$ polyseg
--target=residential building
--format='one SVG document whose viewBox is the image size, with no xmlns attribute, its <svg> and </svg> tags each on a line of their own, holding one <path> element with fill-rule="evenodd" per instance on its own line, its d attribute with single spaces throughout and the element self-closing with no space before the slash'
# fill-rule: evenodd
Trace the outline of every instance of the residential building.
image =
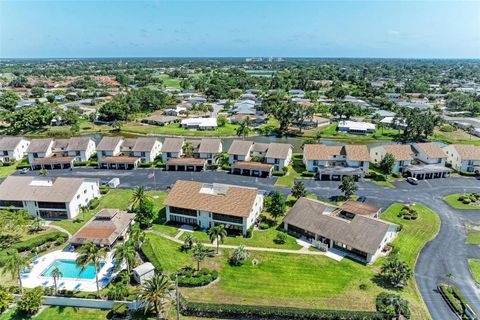
<svg viewBox="0 0 480 320">
<path fill-rule="evenodd" d="M 68 240 L 68 243 L 74 246 L 80 246 L 87 242 L 91 242 L 97 246 L 106 247 L 110 249 L 119 241 L 127 238 L 129 228 L 133 223 L 135 215 L 118 209 L 102 209 Z"/>
<path fill-rule="evenodd" d="M 181 124 L 182 128 L 188 129 L 203 130 L 216 130 L 218 126 L 217 122 L 217 118 L 210 117 L 208 118 L 189 118 L 181 120 Z"/>
<path fill-rule="evenodd" d="M 208 164 L 215 164 L 217 161 L 216 156 L 222 152 L 223 148 L 221 140 L 216 138 L 204 138 L 203 140 L 202 138 L 198 149 L 198 158 L 202 159 L 206 159 Z"/>
<path fill-rule="evenodd" d="M 11 136 L 13 137 L 6 137 L 0 138 L 0 162 L 15 162 L 20 160 L 27 154 L 26 152 L 30 143 L 30 141 L 22 137 L 17 137 Z"/>
<path fill-rule="evenodd" d="M 368 172 L 370 158 L 367 146 L 362 145 L 329 146 L 321 144 L 307 144 L 304 146 L 303 157 L 303 161 L 307 171 L 318 173 L 321 180 L 333 180 L 338 181 L 342 180 L 344 176 L 354 176 L 356 179 Z"/>
<path fill-rule="evenodd" d="M 178 180 L 174 185 L 165 200 L 166 212 L 166 219 L 175 223 L 198 225 L 201 229 L 206 230 L 213 226 L 223 224 L 227 229 L 238 232 L 245 236 L 248 230 L 256 221 L 263 208 L 264 192 L 255 188 L 245 187 L 214 183 L 212 184 L 194 181 L 188 181 Z"/>
<path fill-rule="evenodd" d="M 100 196 L 98 179 L 69 177 L 44 177 L 22 176 L 8 176 L 0 185 L 0 208 L 6 209 L 9 208 L 17 210 L 21 209 L 25 209 L 30 215 L 47 219 L 73 219 L 79 214 L 81 206 L 88 206 L 91 200 Z"/>
<path fill-rule="evenodd" d="M 318 201 L 305 198 L 300 198 L 289 211 L 284 220 L 284 229 L 291 234 L 306 240 L 319 249 L 330 251 L 332 250 L 339 255 L 346 255 L 365 263 L 372 263 L 379 257 L 387 252 L 388 245 L 397 235 L 398 226 L 375 218 L 379 215 L 380 209 L 370 205 L 348 201 L 345 205 L 339 207 Z"/>
<path fill-rule="evenodd" d="M 162 126 L 170 124 L 177 123 L 180 121 L 180 118 L 176 116 L 172 116 L 164 115 L 159 111 L 151 114 L 152 115 L 147 116 L 142 119 L 142 123 L 157 125 Z"/>
<path fill-rule="evenodd" d="M 404 172 L 405 168 L 411 165 L 414 158 L 414 152 L 410 145 L 392 144 L 388 145 L 383 145 L 371 148 L 370 151 L 370 156 L 371 162 L 378 165 L 388 152 L 394 157 L 395 161 L 393 169 L 393 172 Z"/>
<path fill-rule="evenodd" d="M 267 149 L 265 156 L 265 163 L 274 165 L 273 170 L 278 171 L 282 171 L 284 167 L 288 166 L 291 162 L 293 149 L 290 144 L 274 143 L 270 143 Z"/>
<path fill-rule="evenodd" d="M 346 120 L 344 121 L 339 121 L 337 129 L 341 132 L 347 132 L 353 134 L 363 134 L 374 133 L 376 128 L 375 124 L 367 122 L 359 122 Z"/>
<path fill-rule="evenodd" d="M 182 138 L 166 138 L 164 142 L 163 157 L 165 160 L 167 170 L 184 171 L 201 171 L 205 170 L 208 164 L 215 164 L 217 155 L 222 152 L 222 144 L 220 139 L 213 138 L 209 138 L 185 140 Z M 191 156 L 186 156 L 184 149 L 187 144 L 191 145 L 193 151 Z"/>
<path fill-rule="evenodd" d="M 88 137 L 73 137 L 68 140 L 66 151 L 68 156 L 75 158 L 75 161 L 80 162 L 88 161 L 91 157 L 91 156 L 95 154 L 96 150 L 96 145 L 94 140 Z"/>
<path fill-rule="evenodd" d="M 179 158 L 181 157 L 183 153 L 182 149 L 184 144 L 184 139 L 182 138 L 165 138 L 165 139 L 163 143 L 161 151 L 162 155 L 162 162 L 165 163 L 171 158 Z"/>
<path fill-rule="evenodd" d="M 431 142 L 427 143 L 417 143 L 411 144 L 414 152 L 414 158 L 418 161 L 422 162 L 424 164 L 437 164 L 443 166 L 445 165 L 447 157 L 446 153 L 435 143 Z"/>
<path fill-rule="evenodd" d="M 457 171 L 464 172 L 478 173 L 480 168 L 480 148 L 472 145 L 455 144 L 451 144 L 446 146 L 442 148 L 445 152 L 447 156 L 447 163 L 450 164 L 453 169 Z"/>
<path fill-rule="evenodd" d="M 161 153 L 162 143 L 155 137 L 128 138 L 118 137 L 103 137 L 97 147 L 98 164 L 100 168 L 109 169 L 135 169 L 140 162 L 152 162 Z"/>
<path fill-rule="evenodd" d="M 157 138 L 151 137 L 141 137 L 137 138 L 133 148 L 132 149 L 134 157 L 139 157 L 142 163 L 152 162 L 161 154 L 162 144 Z"/>
</svg>

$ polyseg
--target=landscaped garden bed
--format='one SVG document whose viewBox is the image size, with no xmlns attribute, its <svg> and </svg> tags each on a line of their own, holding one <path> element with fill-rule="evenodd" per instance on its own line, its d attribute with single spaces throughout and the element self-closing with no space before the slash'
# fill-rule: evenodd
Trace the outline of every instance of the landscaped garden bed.
<svg viewBox="0 0 480 320">
<path fill-rule="evenodd" d="M 452 207 L 456 209 L 460 209 L 479 210 L 480 208 L 480 194 L 478 193 L 468 193 L 466 194 L 451 194 L 444 197 L 443 200 Z"/>
<path fill-rule="evenodd" d="M 451 285 L 444 284 L 440 284 L 438 288 L 442 294 L 442 295 L 454 312 L 458 315 L 463 319 L 468 319 L 467 313 L 466 311 L 467 307 L 471 308 L 472 307 L 465 298 L 455 286 Z"/>
</svg>

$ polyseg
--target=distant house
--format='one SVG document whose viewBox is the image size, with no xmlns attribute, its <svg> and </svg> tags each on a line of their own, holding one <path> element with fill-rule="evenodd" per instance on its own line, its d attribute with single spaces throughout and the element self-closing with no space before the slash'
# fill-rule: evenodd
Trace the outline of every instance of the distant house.
<svg viewBox="0 0 480 320">
<path fill-rule="evenodd" d="M 99 168 L 108 169 L 133 169 L 137 168 L 138 164 L 142 162 L 152 162 L 161 152 L 162 144 L 156 137 L 143 137 L 135 139 L 131 138 L 115 137 L 103 137 L 97 147 L 98 164 Z"/>
<path fill-rule="evenodd" d="M 229 158 L 229 162 L 232 167 L 232 173 L 245 175 L 262 176 L 269 176 L 273 170 L 280 171 L 290 163 L 292 154 L 292 146 L 288 144 L 270 143 L 253 143 L 252 141 L 238 140 L 234 140 L 231 145 L 228 151 Z M 251 161 L 253 157 L 263 159 L 263 161 Z"/>
<path fill-rule="evenodd" d="M 216 130 L 218 126 L 217 122 L 217 118 L 213 118 L 209 117 L 211 118 L 189 118 L 181 120 L 181 126 L 186 129 L 205 130 Z"/>
<path fill-rule="evenodd" d="M 355 178 L 359 178 L 368 172 L 370 158 L 367 146 L 362 145 L 329 146 L 321 144 L 306 144 L 304 147 L 303 156 L 303 160 L 307 171 L 318 173 L 321 180 L 333 180 L 340 181 L 346 176 L 354 176 Z"/>
<path fill-rule="evenodd" d="M 395 161 L 393 172 L 404 172 L 405 168 L 411 165 L 414 158 L 414 152 L 410 145 L 391 144 L 389 145 L 383 145 L 371 148 L 370 153 L 371 162 L 378 165 L 388 152 L 394 157 Z"/>
<path fill-rule="evenodd" d="M 284 229 L 291 234 L 306 240 L 315 247 L 328 251 L 333 250 L 337 253 L 345 255 L 365 263 L 373 263 L 377 258 L 386 253 L 386 247 L 397 235 L 398 225 L 376 219 L 381 209 L 367 204 L 348 201 L 343 205 L 339 207 L 318 201 L 305 198 L 300 198 L 289 211 L 284 219 Z"/>
<path fill-rule="evenodd" d="M 242 114 L 236 114 L 229 117 L 230 123 L 234 124 L 238 124 L 248 119 L 249 123 L 250 121 L 251 126 L 257 126 L 266 123 L 267 119 L 263 116 L 252 115 Z"/>
<path fill-rule="evenodd" d="M 186 101 L 193 104 L 194 103 L 206 103 L 207 101 L 207 99 L 203 97 L 193 96 L 194 97 L 190 97 L 186 99 Z"/>
<path fill-rule="evenodd" d="M 95 143 L 90 137 L 74 137 L 69 139 L 33 139 L 26 151 L 28 156 L 28 159 L 32 169 L 61 169 L 73 167 L 75 161 L 81 162 L 89 160 L 91 156 L 95 153 Z"/>
<path fill-rule="evenodd" d="M 363 134 L 374 133 L 376 128 L 375 124 L 366 122 L 358 122 L 346 120 L 344 121 L 340 121 L 338 124 L 338 131 L 343 132 L 347 132 L 353 134 Z"/>
<path fill-rule="evenodd" d="M 118 209 L 102 209 L 89 221 L 68 240 L 68 243 L 74 246 L 80 246 L 87 242 L 91 242 L 97 246 L 106 247 L 110 249 L 119 241 L 127 238 L 128 231 L 133 222 L 135 215 Z"/>
<path fill-rule="evenodd" d="M 242 100 L 235 103 L 230 112 L 233 114 L 240 115 L 257 115 L 256 105 L 255 101 L 251 100 Z"/>
<path fill-rule="evenodd" d="M 17 161 L 21 160 L 26 154 L 27 149 L 30 144 L 30 141 L 22 137 L 4 137 L 0 139 L 0 162 L 4 162 Z"/>
<path fill-rule="evenodd" d="M 145 117 L 142 119 L 142 123 L 157 125 L 161 126 L 176 123 L 180 122 L 180 118 L 176 116 L 170 116 L 164 115 L 158 112 L 155 112 L 150 115 Z"/>
<path fill-rule="evenodd" d="M 100 196 L 98 179 L 67 177 L 44 177 L 22 176 L 8 176 L 0 185 L 0 208 L 5 209 L 15 209 L 13 210 L 25 209 L 30 215 L 47 219 L 73 219 L 79 214 L 81 206 L 88 206 L 91 200 Z"/>
<path fill-rule="evenodd" d="M 472 145 L 455 144 L 451 144 L 446 146 L 442 148 L 447 156 L 447 161 L 452 167 L 454 169 L 458 171 L 469 172 L 480 172 L 480 148 Z"/>
<path fill-rule="evenodd" d="M 305 94 L 306 93 L 302 90 L 296 89 L 292 89 L 288 91 L 288 94 L 293 97 L 299 98 L 303 98 Z"/>
<path fill-rule="evenodd" d="M 184 106 L 177 105 L 177 106 L 170 108 L 166 108 L 164 112 L 165 115 L 168 116 L 179 116 L 187 113 L 187 108 Z"/>
<path fill-rule="evenodd" d="M 425 103 L 420 103 L 410 102 L 401 101 L 395 103 L 401 108 L 406 108 L 422 110 L 426 110 L 431 108 L 432 106 L 431 104 Z"/>
<path fill-rule="evenodd" d="M 368 118 L 373 118 L 378 117 L 382 119 L 388 117 L 394 117 L 396 114 L 397 113 L 385 110 L 377 110 L 368 116 L 370 117 Z"/>
<path fill-rule="evenodd" d="M 256 221 L 263 208 L 264 192 L 255 188 L 213 183 L 214 184 L 205 183 L 194 181 L 186 181 L 178 180 L 172 188 L 164 202 L 166 209 L 166 220 L 182 224 L 188 224 L 197 225 L 202 229 L 206 230 L 214 226 L 222 224 L 228 229 L 238 231 L 241 235 L 246 235 L 248 230 Z"/>
</svg>

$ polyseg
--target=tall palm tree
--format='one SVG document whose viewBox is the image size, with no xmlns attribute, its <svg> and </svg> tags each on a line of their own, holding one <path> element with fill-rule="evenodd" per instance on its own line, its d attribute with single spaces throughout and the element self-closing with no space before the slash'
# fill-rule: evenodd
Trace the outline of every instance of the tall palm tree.
<svg viewBox="0 0 480 320">
<path fill-rule="evenodd" d="M 236 128 L 236 135 L 240 137 L 240 136 L 244 139 L 249 134 L 250 130 L 249 125 L 250 125 L 250 121 L 248 117 L 246 120 L 242 121 L 239 123 L 239 127 Z"/>
<path fill-rule="evenodd" d="M 76 260 L 76 264 L 81 267 L 82 270 L 86 269 L 90 264 L 93 264 L 95 272 L 96 283 L 97 291 L 97 296 L 100 297 L 100 293 L 98 277 L 98 271 L 100 270 L 101 262 L 106 258 L 106 253 L 105 249 L 96 246 L 91 242 L 85 242 L 77 251 L 79 255 Z"/>
<path fill-rule="evenodd" d="M 82 214 L 82 218 L 84 222 L 85 220 L 85 216 L 87 212 L 88 214 L 89 209 L 88 206 L 82 206 L 81 205 L 80 210 Z"/>
<path fill-rule="evenodd" d="M 150 198 L 149 194 L 148 196 L 144 187 L 145 186 L 138 186 L 134 188 L 134 189 L 131 201 L 132 208 L 133 207 L 136 205 L 140 206 L 141 205 L 146 201 L 151 199 Z"/>
<path fill-rule="evenodd" d="M 222 152 L 217 154 L 216 154 L 214 159 L 215 161 L 219 166 L 228 165 L 229 157 L 228 153 L 226 152 Z"/>
<path fill-rule="evenodd" d="M 58 279 L 62 277 L 63 277 L 63 273 L 61 271 L 58 267 L 55 267 L 51 272 L 51 276 L 53 277 L 55 290 L 55 295 L 57 295 L 58 288 L 57 283 Z"/>
<path fill-rule="evenodd" d="M 128 241 L 123 243 L 116 246 L 113 257 L 116 261 L 115 266 L 118 270 L 120 268 L 123 263 L 125 263 L 127 268 L 127 272 L 129 276 L 131 272 L 131 268 L 135 266 L 135 262 L 136 252 L 134 245 L 130 242 Z"/>
<path fill-rule="evenodd" d="M 173 288 L 172 284 L 167 276 L 163 274 L 156 274 L 150 279 L 145 281 L 145 284 L 143 285 L 142 292 L 139 296 L 139 300 L 145 304 L 145 314 L 149 310 L 153 309 L 159 319 L 160 319 L 164 311 L 164 306 L 168 301 L 168 299 L 170 292 Z"/>
<path fill-rule="evenodd" d="M 139 224 L 135 224 L 131 226 L 130 231 L 129 242 L 130 240 L 133 244 L 136 251 L 140 250 L 141 245 L 145 239 L 145 232 L 140 228 Z"/>
<path fill-rule="evenodd" d="M 191 249 L 196 241 L 195 237 L 190 233 L 187 233 L 184 240 L 183 249 Z"/>
<path fill-rule="evenodd" d="M 204 260 L 207 257 L 212 255 L 212 250 L 211 250 L 207 248 L 201 243 L 196 243 L 194 247 L 193 246 L 192 255 L 193 259 L 196 261 L 197 265 L 197 271 L 201 270 L 200 269 L 200 262 Z"/>
<path fill-rule="evenodd" d="M 222 242 L 222 244 L 224 239 L 227 235 L 227 232 L 223 224 L 221 224 L 216 226 L 212 227 L 208 230 L 208 235 L 212 243 L 217 242 L 217 255 L 219 252 L 219 243 Z"/>
<path fill-rule="evenodd" d="M 11 274 L 12 278 L 17 278 L 19 283 L 19 287 L 22 294 L 23 293 L 23 289 L 21 277 L 21 273 L 23 269 L 29 265 L 29 263 L 28 258 L 22 255 L 16 251 L 12 251 L 12 252 L 8 254 L 7 258 L 4 265 L 3 274 L 7 272 Z"/>
</svg>

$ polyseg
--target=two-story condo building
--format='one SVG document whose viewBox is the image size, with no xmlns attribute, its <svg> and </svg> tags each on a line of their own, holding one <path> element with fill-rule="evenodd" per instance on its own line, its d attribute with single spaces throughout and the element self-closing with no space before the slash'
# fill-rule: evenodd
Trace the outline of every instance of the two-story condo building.
<svg viewBox="0 0 480 320">
<path fill-rule="evenodd" d="M 73 219 L 79 214 L 81 206 L 88 206 L 91 200 L 99 196 L 99 179 L 66 177 L 43 177 L 21 176 L 8 176 L 0 185 L 0 208 L 5 209 L 14 209 L 16 210 L 25 209 L 30 215 L 47 219 Z"/>
<path fill-rule="evenodd" d="M 372 263 L 380 256 L 386 253 L 386 245 L 396 237 L 398 226 L 394 224 L 377 219 L 380 209 L 371 205 L 350 201 L 339 207 L 318 201 L 305 198 L 300 198 L 289 211 L 284 220 L 284 229 L 292 235 L 304 238 L 317 248 L 328 251 L 334 250 L 341 255 L 346 255 L 366 263 Z"/>
<path fill-rule="evenodd" d="M 164 149 L 172 151 L 165 157 L 165 153 L 163 154 L 165 158 L 167 158 L 166 165 L 166 170 L 185 171 L 200 171 L 204 170 L 208 164 L 215 164 L 217 160 L 216 158 L 218 154 L 222 152 L 222 144 L 220 139 L 211 138 L 184 140 L 180 138 L 167 138 L 164 143 L 164 147 L 167 142 L 170 144 Z M 191 148 L 192 154 L 188 156 L 185 153 L 184 148 L 188 147 Z"/>
<path fill-rule="evenodd" d="M 429 143 L 416 143 L 411 145 L 414 155 L 413 155 L 416 163 L 406 167 L 404 171 L 409 176 L 419 179 L 429 179 L 449 177 L 452 171 L 451 169 L 445 166 L 447 155 L 437 144 L 431 142 Z"/>
<path fill-rule="evenodd" d="M 161 153 L 162 144 L 157 138 L 151 137 L 141 137 L 136 139 L 136 141 L 132 149 L 133 156 L 140 158 L 142 163 L 153 162 Z"/>
<path fill-rule="evenodd" d="M 11 136 L 13 137 L 6 137 L 0 138 L 0 162 L 8 162 L 12 161 L 15 162 L 21 160 L 26 154 L 27 149 L 30 144 L 30 141 L 22 137 L 17 137 Z"/>
<path fill-rule="evenodd" d="M 454 170 L 466 172 L 479 172 L 480 168 L 480 148 L 472 145 L 455 144 L 451 144 L 444 147 L 443 148 L 447 156 L 447 163 L 451 164 L 451 165 Z"/>
<path fill-rule="evenodd" d="M 182 138 L 165 138 L 161 151 L 162 153 L 162 161 L 163 163 L 167 163 L 170 158 L 179 158 L 183 155 L 183 151 L 184 139 Z"/>
<path fill-rule="evenodd" d="M 388 152 L 394 157 L 395 161 L 393 172 L 404 172 L 405 168 L 410 166 L 414 157 L 414 152 L 410 145 L 390 144 L 388 145 L 383 145 L 371 148 L 370 151 L 370 156 L 371 162 L 378 165 Z"/>
<path fill-rule="evenodd" d="M 280 171 L 291 162 L 292 152 L 292 146 L 288 144 L 272 143 L 253 143 L 252 141 L 238 140 L 234 140 L 231 145 L 228 151 L 229 159 L 229 163 L 232 168 L 232 173 L 237 174 L 257 176 L 265 177 L 270 175 L 273 170 Z M 251 159 L 257 159 L 254 161 Z"/>
<path fill-rule="evenodd" d="M 103 137 L 97 148 L 98 164 L 100 168 L 111 169 L 135 169 L 140 162 L 152 162 L 161 152 L 162 144 L 156 137 L 142 137 L 137 139 L 117 137 Z"/>
<path fill-rule="evenodd" d="M 178 223 L 198 225 L 205 230 L 216 225 L 223 224 L 228 229 L 237 231 L 246 236 L 248 228 L 254 224 L 263 207 L 264 192 L 255 188 L 245 187 L 214 183 L 212 184 L 200 182 L 179 180 L 174 185 L 165 200 L 167 221 L 173 221 Z"/>
<path fill-rule="evenodd" d="M 307 144 L 304 146 L 303 159 L 307 171 L 318 173 L 321 180 L 331 180 L 338 181 L 342 180 L 344 176 L 353 176 L 357 178 L 361 177 L 368 172 L 369 164 L 369 157 L 368 148 L 364 145 L 329 146 L 321 144 Z"/>
</svg>

